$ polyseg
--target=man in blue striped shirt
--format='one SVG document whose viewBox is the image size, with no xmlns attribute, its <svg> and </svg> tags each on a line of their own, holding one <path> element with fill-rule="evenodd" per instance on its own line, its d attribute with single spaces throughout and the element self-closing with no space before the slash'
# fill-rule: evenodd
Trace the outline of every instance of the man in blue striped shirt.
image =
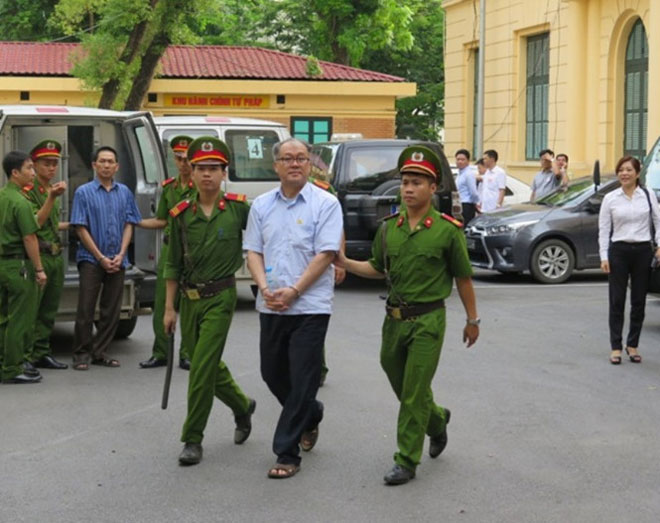
<svg viewBox="0 0 660 523">
<path fill-rule="evenodd" d="M 76 256 L 80 279 L 78 304 L 74 335 L 73 369 L 78 370 L 88 370 L 89 363 L 118 368 L 120 362 L 107 356 L 107 350 L 118 325 L 123 292 L 125 268 L 130 265 L 126 255 L 133 232 L 133 226 L 141 221 L 141 215 L 136 205 L 134 195 L 127 186 L 114 181 L 114 176 L 119 168 L 117 153 L 112 147 L 104 146 L 96 150 L 92 166 L 96 174 L 95 179 L 79 187 L 75 192 L 70 222 L 76 229 L 80 242 Z M 100 312 L 96 337 L 92 337 L 95 306 L 100 291 Z"/>
</svg>

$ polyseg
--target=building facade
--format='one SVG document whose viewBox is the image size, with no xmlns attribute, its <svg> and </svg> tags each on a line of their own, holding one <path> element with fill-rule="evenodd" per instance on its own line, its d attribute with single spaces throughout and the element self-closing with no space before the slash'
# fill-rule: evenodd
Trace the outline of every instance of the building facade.
<svg viewBox="0 0 660 523">
<path fill-rule="evenodd" d="M 660 0 L 484 0 L 486 4 L 484 136 L 484 149 L 497 149 L 501 163 L 511 174 L 530 182 L 538 165 L 538 152 L 547 147 L 569 155 L 572 173 L 589 173 L 597 158 L 606 171 L 613 171 L 615 163 L 623 154 L 631 154 L 642 160 L 660 135 L 660 97 L 651 94 L 660 92 Z M 444 0 L 443 5 L 446 11 L 446 82 L 445 147 L 448 153 L 465 146 L 473 151 L 477 82 L 477 64 L 479 49 L 479 0 Z"/>
<path fill-rule="evenodd" d="M 152 81 L 142 108 L 160 116 L 180 115 L 195 116 L 238 116 L 264 119 L 280 122 L 288 126 L 292 135 L 306 139 L 312 143 L 329 140 L 333 134 L 358 133 L 367 138 L 393 138 L 395 134 L 396 98 L 416 95 L 416 85 L 398 77 L 327 62 L 319 62 L 321 74 L 309 77 L 305 57 L 259 48 L 223 46 L 170 46 L 163 57 L 156 77 Z M 80 51 L 79 44 L 15 42 L 0 42 L 0 104 L 32 104 L 96 106 L 99 94 L 85 90 L 78 79 L 70 74 L 74 54 Z"/>
</svg>

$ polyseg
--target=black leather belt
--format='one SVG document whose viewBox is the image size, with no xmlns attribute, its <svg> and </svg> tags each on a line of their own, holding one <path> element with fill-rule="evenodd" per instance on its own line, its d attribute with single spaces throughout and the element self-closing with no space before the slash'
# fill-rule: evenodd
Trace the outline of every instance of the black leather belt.
<svg viewBox="0 0 660 523">
<path fill-rule="evenodd" d="M 386 312 L 389 317 L 399 320 L 404 320 L 416 317 L 440 308 L 444 308 L 445 304 L 443 299 L 432 302 L 416 304 L 410 304 L 398 306 L 394 306 L 386 305 Z"/>
<path fill-rule="evenodd" d="M 201 298 L 207 298 L 215 296 L 225 289 L 235 286 L 235 278 L 233 275 L 228 277 L 204 283 L 193 284 L 185 282 L 182 285 L 184 295 L 191 300 L 197 300 Z"/>
<path fill-rule="evenodd" d="M 38 243 L 40 252 L 50 254 L 55 256 L 59 255 L 62 251 L 62 247 L 58 243 L 42 240 L 38 240 Z"/>
</svg>

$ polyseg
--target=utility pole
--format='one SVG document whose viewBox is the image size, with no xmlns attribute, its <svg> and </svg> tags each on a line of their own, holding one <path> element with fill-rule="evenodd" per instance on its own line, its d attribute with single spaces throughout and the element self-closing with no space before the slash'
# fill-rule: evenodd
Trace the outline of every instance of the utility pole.
<svg viewBox="0 0 660 523">
<path fill-rule="evenodd" d="M 475 159 L 481 158 L 484 150 L 484 146 L 483 142 L 484 136 L 484 90 L 485 80 L 484 76 L 485 68 L 486 41 L 485 36 L 486 0 L 480 0 L 480 13 L 479 18 L 480 26 L 478 56 L 477 101 L 476 113 L 474 116 L 476 125 L 475 148 L 474 155 Z"/>
</svg>

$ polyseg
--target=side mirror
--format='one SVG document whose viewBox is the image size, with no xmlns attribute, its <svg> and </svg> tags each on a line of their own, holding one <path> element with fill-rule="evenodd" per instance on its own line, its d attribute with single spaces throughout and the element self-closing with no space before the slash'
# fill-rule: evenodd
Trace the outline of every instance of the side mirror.
<svg viewBox="0 0 660 523">
<path fill-rule="evenodd" d="M 599 212 L 600 208 L 602 202 L 600 198 L 593 196 L 587 200 L 586 209 L 587 211 L 591 213 L 596 214 Z"/>
</svg>

